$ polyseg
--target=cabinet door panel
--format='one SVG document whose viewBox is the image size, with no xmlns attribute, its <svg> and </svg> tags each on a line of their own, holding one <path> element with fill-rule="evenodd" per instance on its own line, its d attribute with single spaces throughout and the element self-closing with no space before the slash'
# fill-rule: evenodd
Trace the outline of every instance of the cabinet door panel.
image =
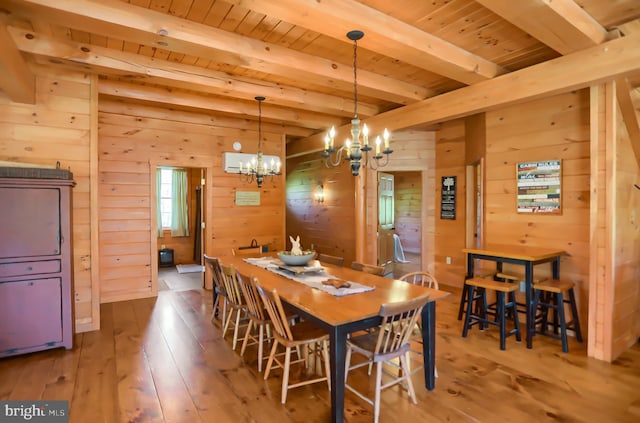
<svg viewBox="0 0 640 423">
<path fill-rule="evenodd" d="M 3 240 L 0 244 L 0 259 L 5 258 L 27 257 L 56 255 L 60 254 L 61 249 L 60 238 L 60 190 L 56 188 L 27 188 L 1 187 L 0 192 L 0 204 L 2 204 L 2 219 L 0 219 L 0 236 Z"/>
<path fill-rule="evenodd" d="M 41 279 L 0 283 L 0 355 L 11 354 L 13 350 L 25 349 L 62 342 L 61 278 L 47 278 Z"/>
</svg>

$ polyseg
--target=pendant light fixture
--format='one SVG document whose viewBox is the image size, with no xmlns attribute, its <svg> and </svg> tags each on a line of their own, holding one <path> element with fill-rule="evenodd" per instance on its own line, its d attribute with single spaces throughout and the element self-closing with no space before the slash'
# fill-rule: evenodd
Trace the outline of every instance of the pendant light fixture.
<svg viewBox="0 0 640 423">
<path fill-rule="evenodd" d="M 281 175 L 281 163 L 279 159 L 277 161 L 273 159 L 268 163 L 264 161 L 261 145 L 262 141 L 261 122 L 261 104 L 266 98 L 262 96 L 256 96 L 255 99 L 258 103 L 259 110 L 258 131 L 258 146 L 257 155 L 244 165 L 240 161 L 239 173 L 246 183 L 252 183 L 256 181 L 258 188 L 262 187 L 263 182 L 266 177 L 272 177 Z"/>
<path fill-rule="evenodd" d="M 354 96 L 354 117 L 351 121 L 351 139 L 347 139 L 344 145 L 336 150 L 334 146 L 335 136 L 335 129 L 333 126 L 324 139 L 324 148 L 322 156 L 327 167 L 336 167 L 340 165 L 342 160 L 349 161 L 352 174 L 358 176 L 361 164 L 365 167 L 369 167 L 374 170 L 387 165 L 389 160 L 389 155 L 394 152 L 390 147 L 390 134 L 385 127 L 382 137 L 378 136 L 375 138 L 374 147 L 369 145 L 369 129 L 365 123 L 361 130 L 357 109 L 358 100 L 357 96 L 358 92 L 357 88 L 357 41 L 361 39 L 364 35 L 362 31 L 354 30 L 347 33 L 347 38 L 353 41 Z M 380 161 L 384 156 L 385 162 Z M 371 156 L 369 154 L 374 151 Z"/>
</svg>

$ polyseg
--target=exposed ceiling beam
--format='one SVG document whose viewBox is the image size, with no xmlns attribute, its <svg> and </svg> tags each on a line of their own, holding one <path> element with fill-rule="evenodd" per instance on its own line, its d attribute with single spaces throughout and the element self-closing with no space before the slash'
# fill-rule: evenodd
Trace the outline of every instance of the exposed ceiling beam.
<svg viewBox="0 0 640 423">
<path fill-rule="evenodd" d="M 631 35 L 640 32 L 640 19 L 636 19 L 634 20 L 617 26 L 618 29 L 625 35 Z"/>
<path fill-rule="evenodd" d="M 134 103 L 110 98 L 106 96 L 100 99 L 99 110 L 100 114 L 99 119 L 100 123 L 111 121 L 110 114 L 120 115 L 115 120 L 119 119 L 124 115 L 133 120 L 139 120 L 151 119 L 155 120 L 169 129 L 176 123 L 180 125 L 187 123 L 192 124 L 191 130 L 210 135 L 214 128 L 229 128 L 243 131 L 247 130 L 256 131 L 258 127 L 258 120 L 246 119 L 241 119 L 236 116 L 227 116 L 217 113 L 206 112 L 201 110 L 195 111 L 184 110 L 179 108 L 162 106 L 158 107 L 138 102 Z M 297 127 L 266 122 L 262 122 L 262 130 L 266 132 L 283 133 L 298 137 L 311 135 L 313 130 Z M 112 122 L 116 127 L 118 122 Z"/>
<path fill-rule="evenodd" d="M 528 0 L 524 2 L 509 0 L 475 0 L 479 3 L 555 50 L 564 55 L 600 44 L 607 40 L 607 30 L 588 14 L 573 0 Z"/>
<path fill-rule="evenodd" d="M 371 50 L 469 85 L 481 81 L 489 79 L 508 71 L 498 65 L 406 23 L 356 1 L 350 0 L 227 0 L 227 2 L 254 10 L 290 23 L 304 27 L 340 40 L 346 40 L 346 32 L 356 29 L 361 30 L 367 34 L 358 44 L 364 48 Z"/>
<path fill-rule="evenodd" d="M 638 166 L 640 166 L 640 125 L 638 121 L 638 116 L 635 109 L 631 95 L 632 88 L 629 84 L 627 78 L 620 78 L 616 80 L 616 95 L 623 119 L 628 133 Z"/>
<path fill-rule="evenodd" d="M 583 88 L 606 81 L 619 78 L 640 70 L 640 34 L 612 40 L 597 46 L 584 50 L 470 86 L 465 87 L 407 106 L 377 115 L 364 121 L 371 128 L 388 128 L 392 130 L 404 129 L 417 125 L 428 125 L 506 106 L 521 102 Z M 310 137 L 290 143 L 287 148 L 287 157 L 294 157 L 308 152 L 321 151 L 324 134 L 316 134 Z M 337 139 L 346 138 L 350 128 L 349 124 L 336 129 L 338 133 Z"/>
<path fill-rule="evenodd" d="M 29 68 L 21 54 L 17 48 L 5 25 L 0 20 L 0 44 L 2 47 L 0 50 L 0 90 L 4 91 L 12 101 L 22 103 L 35 104 L 35 77 Z"/>
<path fill-rule="evenodd" d="M 257 102 L 247 102 L 225 98 L 205 96 L 168 88 L 142 86 L 142 85 L 106 80 L 100 80 L 98 86 L 99 94 L 140 100 L 141 101 L 180 106 L 195 109 L 213 110 L 243 117 L 252 116 L 257 116 L 258 111 Z M 337 125 L 342 124 L 336 118 L 315 113 L 290 109 L 265 103 L 262 108 L 262 115 L 263 119 L 296 123 L 301 127 L 310 128 L 325 128 L 327 123 Z"/>
<path fill-rule="evenodd" d="M 257 95 L 264 95 L 274 104 L 327 114 L 335 114 L 350 118 L 353 114 L 353 103 L 349 100 L 339 97 L 247 78 L 235 77 L 223 72 L 213 71 L 202 67 L 186 65 L 92 45 L 60 40 L 20 28 L 10 27 L 8 29 L 19 50 L 33 54 L 88 65 L 93 72 L 152 83 L 164 84 L 179 88 L 197 90 L 218 95 L 223 95 L 252 100 Z M 359 101 L 358 106 L 359 115 L 365 117 L 380 113 L 379 107 Z"/>
<path fill-rule="evenodd" d="M 158 47 L 169 51 L 199 56 L 239 66 L 250 70 L 285 76 L 295 75 L 301 79 L 335 89 L 337 82 L 341 82 L 340 88 L 349 90 L 353 77 L 352 66 L 285 48 L 276 44 L 263 42 L 199 23 L 185 20 L 162 13 L 118 1 L 66 0 L 23 0 L 15 4 L 14 9 L 30 16 L 46 15 L 49 19 L 58 20 L 73 28 L 123 40 L 133 39 L 151 47 Z M 407 104 L 432 96 L 433 92 L 422 87 L 364 70 L 358 72 L 359 89 L 363 94 L 377 97 L 399 104 Z"/>
</svg>

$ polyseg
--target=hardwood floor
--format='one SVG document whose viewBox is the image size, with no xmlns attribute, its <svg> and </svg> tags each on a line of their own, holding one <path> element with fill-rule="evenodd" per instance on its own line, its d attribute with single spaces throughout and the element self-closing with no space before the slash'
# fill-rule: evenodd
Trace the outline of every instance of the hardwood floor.
<svg viewBox="0 0 640 423">
<path fill-rule="evenodd" d="M 219 324 L 210 322 L 212 293 L 200 289 L 161 291 L 157 298 L 105 304 L 101 306 L 102 330 L 75 335 L 75 348 L 70 351 L 59 349 L 0 359 L 0 400 L 68 399 L 70 403 L 70 422 L 328 422 L 330 402 L 326 384 L 322 383 L 290 390 L 286 405 L 280 405 L 280 370 L 274 371 L 266 382 L 256 370 L 256 351 L 250 347 L 242 359 L 230 346 L 230 336 L 222 340 Z M 412 404 L 404 392 L 395 387 L 382 392 L 381 422 L 445 421 L 462 422 L 636 422 L 640 420 L 640 345 L 636 345 L 612 364 L 586 358 L 585 345 L 570 341 L 570 353 L 562 354 L 559 341 L 536 337 L 532 351 L 509 337 L 506 351 L 500 351 L 495 328 L 482 332 L 474 328 L 467 339 L 461 338 L 461 323 L 456 320 L 459 290 L 441 287 L 454 293 L 437 305 L 437 368 L 439 375 L 434 392 L 425 391 L 421 372 L 414 375 L 419 405 Z M 372 408 L 348 392 L 345 401 L 346 422 L 367 422 L 372 420 Z M 362 389 L 373 388 L 372 380 L 362 368 L 350 381 Z"/>
<path fill-rule="evenodd" d="M 166 285 L 166 289 L 177 290 L 197 289 L 203 287 L 203 273 L 198 272 L 178 273 L 175 267 L 167 267 L 158 269 L 159 290 L 162 286 L 162 281 Z"/>
<path fill-rule="evenodd" d="M 421 258 L 419 253 L 415 253 L 405 252 L 405 259 L 408 260 L 408 263 L 401 263 L 395 262 L 391 264 L 392 268 L 392 273 L 393 277 L 398 278 L 407 273 L 421 270 Z"/>
</svg>

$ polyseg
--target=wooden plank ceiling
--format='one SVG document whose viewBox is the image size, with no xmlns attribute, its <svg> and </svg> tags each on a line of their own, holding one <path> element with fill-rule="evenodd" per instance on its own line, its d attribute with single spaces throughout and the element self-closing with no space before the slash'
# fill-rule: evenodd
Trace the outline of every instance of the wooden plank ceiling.
<svg viewBox="0 0 640 423">
<path fill-rule="evenodd" d="M 0 90 L 13 101 L 33 102 L 33 77 L 26 69 L 34 63 L 77 68 L 100 75 L 99 93 L 104 101 L 129 101 L 207 113 L 212 110 L 244 119 L 257 119 L 256 95 L 264 95 L 263 121 L 282 126 L 291 139 L 306 138 L 314 143 L 329 126 L 346 126 L 354 114 L 353 43 L 345 37 L 348 30 L 359 29 L 366 34 L 357 47 L 358 115 L 366 120 L 390 116 L 387 121 L 424 104 L 427 108 L 443 95 L 520 72 L 540 64 L 591 49 L 610 40 L 638 33 L 639 0 L 529 0 L 525 1 L 501 0 L 322 0 L 3 0 L 0 11 L 5 28 L 0 29 Z M 625 69 L 623 76 L 631 92 L 637 89 L 640 81 L 633 69 Z M 419 119 L 399 119 L 397 127 L 420 125 Z M 447 117 L 438 116 L 425 123 L 432 124 Z M 576 67 L 577 60 L 566 65 Z M 459 111 L 450 115 L 465 115 Z"/>
</svg>

